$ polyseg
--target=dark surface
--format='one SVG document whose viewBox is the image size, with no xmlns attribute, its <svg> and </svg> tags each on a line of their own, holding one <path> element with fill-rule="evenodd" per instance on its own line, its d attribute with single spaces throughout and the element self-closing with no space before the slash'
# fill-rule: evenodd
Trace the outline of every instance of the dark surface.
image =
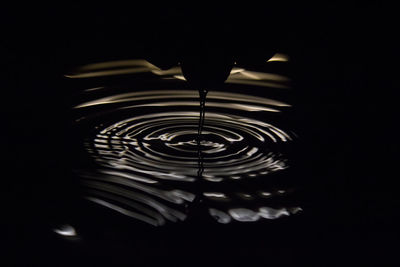
<svg viewBox="0 0 400 267">
<path fill-rule="evenodd" d="M 2 221 L 2 239 L 3 251 L 12 263 L 51 262 L 78 265 L 82 263 L 98 262 L 108 264 L 115 262 L 180 264 L 188 265 L 192 262 L 229 264 L 236 263 L 292 263 L 311 261 L 322 265 L 326 262 L 339 264 L 343 261 L 368 262 L 391 262 L 398 238 L 394 209 L 399 206 L 390 182 L 397 175 L 389 171 L 397 145 L 394 123 L 396 116 L 394 105 L 396 93 L 390 91 L 398 85 L 388 61 L 396 61 L 390 38 L 393 34 L 390 13 L 378 5 L 352 6 L 287 6 L 282 4 L 269 7 L 187 7 L 175 9 L 171 7 L 144 7 L 76 6 L 32 8 L 9 7 L 2 9 L 1 23 L 3 28 L 1 41 L 3 101 L 2 105 L 3 123 L 1 137 L 3 152 L 4 215 Z M 68 180 L 73 142 L 69 130 L 69 104 L 75 93 L 64 89 L 61 74 L 73 67 L 87 62 L 104 61 L 110 59 L 144 57 L 157 64 L 166 68 L 193 50 L 206 49 L 207 45 L 227 47 L 230 53 L 250 66 L 257 66 L 257 60 L 277 50 L 289 53 L 292 57 L 295 88 L 294 106 L 298 115 L 296 128 L 304 139 L 304 163 L 302 172 L 309 181 L 309 212 L 295 223 L 286 221 L 273 223 L 268 230 L 260 225 L 248 226 L 219 226 L 214 229 L 190 228 L 156 229 L 151 236 L 142 236 L 149 231 L 131 231 L 123 241 L 104 230 L 107 238 L 91 237 L 88 242 L 61 240 L 50 231 L 52 224 L 65 217 L 57 214 L 59 199 L 66 196 L 65 204 L 74 200 L 74 184 L 58 184 L 57 179 Z M 104 221 L 104 229 L 128 227 L 111 221 Z M 64 187 L 53 194 L 49 188 Z M 89 238 L 91 226 L 86 226 Z M 379 162 L 383 157 L 386 161 L 384 165 Z"/>
</svg>

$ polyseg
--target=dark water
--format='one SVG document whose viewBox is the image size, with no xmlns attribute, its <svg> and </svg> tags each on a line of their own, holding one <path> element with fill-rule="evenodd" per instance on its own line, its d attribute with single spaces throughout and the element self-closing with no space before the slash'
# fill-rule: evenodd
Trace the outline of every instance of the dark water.
<svg viewBox="0 0 400 267">
<path fill-rule="evenodd" d="M 298 135 L 292 103 L 293 88 L 290 77 L 288 55 L 277 55 L 277 61 L 266 62 L 264 68 L 248 70 L 236 64 L 224 87 L 208 91 L 204 102 L 199 100 L 199 93 L 188 86 L 182 78 L 179 66 L 166 71 L 159 70 L 143 60 L 129 60 L 99 63 L 83 66 L 66 75 L 66 83 L 76 94 L 71 108 L 72 128 L 70 137 L 73 173 L 69 178 L 54 181 L 53 193 L 61 195 L 54 197 L 54 218 L 50 219 L 53 238 L 67 251 L 91 251 L 83 258 L 100 260 L 108 254 L 118 255 L 120 262 L 173 262 L 177 259 L 196 257 L 205 264 L 216 256 L 228 263 L 236 260 L 228 252 L 240 249 L 252 256 L 240 255 L 241 262 L 267 262 L 263 257 L 267 248 L 271 258 L 268 262 L 283 262 L 295 260 L 273 254 L 273 250 L 279 247 L 298 247 L 308 234 L 304 230 L 314 213 L 309 207 L 308 180 L 302 168 L 303 157 L 309 154 L 301 150 L 302 137 Z M 288 248 L 287 252 L 298 254 Z"/>
<path fill-rule="evenodd" d="M 308 55 L 302 62 L 297 55 L 296 61 L 273 61 L 252 69 L 236 65 L 226 85 L 208 92 L 200 147 L 203 160 L 199 160 L 198 132 L 199 114 L 199 91 L 188 87 L 177 67 L 167 71 L 160 71 L 144 61 L 130 60 L 81 67 L 70 73 L 56 87 L 47 85 L 49 89 L 42 94 L 68 92 L 68 115 L 61 118 L 58 105 L 63 102 L 62 93 L 53 103 L 38 102 L 39 96 L 31 97 L 34 113 L 23 109 L 15 123 L 14 142 L 7 142 L 9 154 L 21 159 L 14 161 L 13 171 L 19 174 L 15 180 L 15 197 L 22 205 L 13 205 L 14 223 L 18 239 L 11 235 L 16 253 L 21 246 L 30 259 L 82 259 L 99 262 L 111 256 L 121 262 L 173 262 L 177 259 L 194 260 L 207 264 L 214 256 L 224 262 L 297 262 L 298 258 L 315 257 L 316 250 L 320 256 L 350 246 L 355 233 L 351 227 L 361 210 L 353 208 L 351 199 L 356 199 L 357 191 L 349 188 L 350 174 L 342 165 L 349 153 L 347 131 L 335 129 L 347 121 L 339 115 L 342 108 L 334 94 L 339 82 L 320 83 L 332 70 L 319 68 L 302 69 L 303 63 L 309 61 Z M 69 131 L 59 125 L 72 119 Z M 32 178 L 32 170 L 47 177 Z M 289 70 L 293 63 L 297 64 L 295 75 Z M 312 98 L 305 88 L 314 88 Z M 25 81 L 30 82 L 36 76 L 30 75 Z M 203 169 L 200 179 L 197 172 Z"/>
<path fill-rule="evenodd" d="M 44 108 L 43 122 L 49 131 L 34 130 L 40 138 L 52 137 L 45 142 L 50 148 L 34 150 L 33 165 L 46 159 L 41 170 L 49 176 L 48 183 L 37 183 L 27 175 L 26 181 L 36 185 L 30 191 L 35 202 L 22 202 L 21 222 L 26 222 L 26 214 L 31 214 L 31 227 L 25 227 L 20 236 L 33 237 L 24 246 L 32 259 L 46 251 L 52 252 L 51 258 L 70 258 L 99 262 L 111 255 L 120 262 L 151 263 L 156 262 L 170 263 L 183 258 L 206 263 L 216 257 L 226 263 L 240 262 L 294 262 L 309 249 L 303 243 L 311 241 L 320 251 L 325 251 L 318 243 L 324 236 L 326 224 L 347 218 L 344 210 L 330 213 L 341 198 L 327 201 L 336 172 L 325 172 L 325 166 L 338 166 L 331 160 L 329 146 L 320 146 L 322 139 L 338 140 L 334 133 L 327 131 L 322 135 L 312 134 L 320 122 L 302 116 L 297 107 L 296 86 L 292 84 L 290 59 L 281 54 L 276 61 L 265 62 L 265 66 L 249 69 L 236 64 L 225 85 L 208 92 L 205 104 L 204 123 L 199 140 L 199 125 L 201 121 L 198 91 L 188 87 L 181 74 L 179 66 L 163 72 L 143 60 L 123 60 L 85 65 L 67 74 L 61 84 L 73 97 L 69 102 L 67 118 L 71 123 L 68 132 L 57 128 L 61 119 Z M 28 124 L 34 126 L 38 119 L 19 124 L 23 133 Z M 43 245 L 35 247 L 37 240 L 44 240 Z M 337 236 L 334 244 L 344 244 Z M 68 155 L 62 155 L 61 151 L 69 151 Z M 48 162 L 57 162 L 54 168 Z M 319 149 L 327 152 L 318 154 Z M 281 252 L 291 254 L 286 257 Z"/>
<path fill-rule="evenodd" d="M 177 8 L 178 19 L 170 21 L 173 7 L 155 12 L 142 12 L 134 8 L 63 5 L 57 10 L 38 6 L 27 8 L 4 9 L 1 19 L 3 23 L 1 84 L 3 89 L 1 142 L 3 170 L 2 177 L 2 260 L 10 257 L 12 263 L 48 262 L 53 266 L 75 266 L 101 263 L 111 266 L 121 262 L 137 265 L 190 265 L 194 262 L 209 265 L 265 266 L 274 263 L 291 263 L 296 266 L 303 261 L 324 265 L 332 263 L 339 266 L 373 262 L 377 265 L 398 259 L 396 250 L 398 238 L 398 187 L 392 185 L 396 179 L 396 168 L 398 76 L 392 64 L 397 62 L 395 15 L 378 4 L 352 5 L 299 5 L 282 5 L 278 8 L 256 8 L 252 6 L 232 5 L 238 12 L 216 12 L 214 16 L 224 21 L 224 27 L 215 27 L 215 20 L 207 20 L 218 38 L 237 55 L 248 52 L 259 59 L 269 47 L 280 47 L 290 55 L 290 61 L 268 64 L 264 69 L 251 63 L 248 70 L 288 76 L 294 84 L 289 91 L 287 82 L 263 79 L 233 79 L 220 88 L 210 91 L 206 106 L 203 149 L 204 163 L 203 179 L 198 179 L 198 146 L 196 140 L 199 115 L 197 89 L 186 87 L 179 72 L 139 71 L 131 61 L 125 70 L 117 65 L 100 67 L 97 77 L 88 77 L 89 70 L 76 70 L 76 74 L 86 73 L 86 78 L 58 80 L 59 75 L 70 67 L 109 60 L 130 59 L 152 54 L 157 58 L 174 59 L 188 33 L 197 36 L 207 17 L 206 6 L 199 14 L 197 28 L 190 27 L 191 13 Z M 122 121 L 136 117 L 169 112 L 164 126 L 180 126 L 191 133 L 178 135 L 170 141 L 160 139 L 142 140 L 146 133 L 119 137 L 114 133 L 98 137 L 101 131 Z M 213 176 L 223 181 L 209 181 L 206 175 L 222 168 L 212 157 L 226 156 L 233 168 L 245 165 L 257 156 L 284 162 L 287 168 L 263 174 L 255 166 L 236 169 L 240 174 L 227 171 Z M 292 140 L 284 142 L 268 129 L 277 142 L 267 138 L 262 142 L 245 130 L 251 125 L 264 128 L 257 124 L 237 125 L 242 118 L 270 124 L 285 132 Z M 139 99 L 110 103 L 88 107 L 70 108 L 95 100 L 126 93 L 158 91 Z M 216 136 L 216 126 L 231 139 L 228 130 L 245 137 L 248 147 L 260 149 L 253 155 L 236 154 L 245 143 Z M 277 100 L 292 107 L 265 105 L 242 95 Z M 278 219 L 267 219 L 265 208 L 286 210 Z M 184 95 L 185 91 L 191 91 L 180 102 L 191 102 L 184 105 L 176 105 L 176 95 Z M 170 180 L 171 172 L 195 181 Z M 212 92 L 238 93 L 230 96 L 212 96 Z M 121 166 L 134 166 L 134 170 L 116 169 Z M 112 68 L 120 75 L 107 75 Z M 169 99 L 169 106 L 157 105 Z M 143 122 L 157 119 L 153 118 L 141 118 Z M 293 72 L 282 66 L 294 66 Z M 140 137 L 136 146 L 132 139 Z M 229 118 L 214 115 L 229 114 Z M 296 206 L 303 210 L 294 213 Z"/>
<path fill-rule="evenodd" d="M 296 262 L 297 257 L 327 251 L 319 242 L 327 239 L 335 245 L 343 245 L 351 233 L 336 235 L 338 222 L 348 220 L 350 212 L 344 208 L 346 197 L 332 192 L 346 193 L 344 182 L 335 189 L 338 172 L 334 170 L 340 167 L 334 156 L 332 147 L 340 145 L 342 141 L 337 133 L 320 125 L 335 125 L 335 115 L 326 120 L 320 116 L 302 117 L 294 97 L 297 87 L 292 85 L 290 68 L 291 61 L 267 62 L 265 66 L 248 70 L 236 65 L 226 84 L 222 87 L 208 92 L 205 105 L 204 122 L 199 148 L 199 94 L 183 82 L 179 67 L 163 72 L 140 60 L 125 60 L 84 66 L 67 75 L 62 85 L 75 94 L 70 107 L 71 131 L 63 133 L 57 126 L 57 117 L 45 110 L 43 120 L 51 131 L 36 131 L 41 138 L 52 136 L 46 143 L 52 143 L 52 150 L 33 150 L 29 160 L 37 163 L 47 158 L 42 171 L 51 178 L 47 186 L 27 176 L 25 181 L 35 185 L 31 199 L 41 199 L 40 207 L 25 201 L 15 212 L 21 211 L 21 222 L 26 222 L 27 214 L 31 214 L 31 227 L 24 227 L 21 236 L 33 236 L 32 241 L 23 245 L 32 257 L 49 250 L 55 258 L 71 257 L 99 261 L 112 254 L 122 262 L 152 262 L 156 252 L 158 262 L 173 262 L 177 259 L 189 258 L 200 260 L 205 264 L 215 256 L 230 263 L 239 258 L 241 262 Z M 49 166 L 47 162 L 59 162 L 68 158 L 59 156 L 63 150 L 62 133 L 69 137 L 71 164 L 67 161 L 68 170 Z M 33 130 L 37 120 L 19 122 L 21 134 L 29 124 Z M 307 114 L 316 114 L 324 111 L 323 103 L 311 103 L 313 107 L 320 107 Z M 37 240 L 44 240 L 45 245 L 35 247 Z M 291 254 L 286 257 L 281 252 Z"/>
<path fill-rule="evenodd" d="M 289 78 L 278 74 L 250 71 L 238 67 L 234 68 L 228 82 L 239 83 L 228 91 L 200 91 L 200 113 L 198 97 L 195 90 L 187 90 L 185 82 L 180 81 L 179 67 L 166 71 L 157 70 L 147 62 L 138 60 L 99 63 L 82 67 L 75 73 L 67 76 L 76 79 L 78 84 L 83 77 L 90 77 L 93 84 L 104 76 L 111 76 L 107 86 L 86 89 L 83 93 L 88 101 L 75 105 L 76 127 L 83 150 L 79 158 L 84 158 L 89 165 L 78 163 L 76 171 L 82 187 L 82 198 L 101 207 L 100 209 L 117 217 L 125 216 L 128 223 L 138 221 L 155 226 L 162 226 L 173 223 L 194 224 L 205 223 L 209 224 L 248 223 L 259 221 L 266 224 L 271 220 L 294 216 L 303 211 L 295 196 L 299 188 L 291 182 L 297 176 L 290 171 L 293 158 L 293 144 L 297 137 L 285 120 L 284 115 L 275 116 L 290 108 L 290 104 L 273 99 L 238 92 L 243 88 L 259 87 L 276 83 L 276 87 L 287 91 Z M 120 74 L 129 73 L 134 76 L 149 75 L 149 71 L 160 90 L 137 90 L 133 81 L 126 81 L 114 86 Z M 278 55 L 279 64 L 285 64 L 286 56 Z M 177 90 L 161 89 L 167 82 Z"/>
</svg>

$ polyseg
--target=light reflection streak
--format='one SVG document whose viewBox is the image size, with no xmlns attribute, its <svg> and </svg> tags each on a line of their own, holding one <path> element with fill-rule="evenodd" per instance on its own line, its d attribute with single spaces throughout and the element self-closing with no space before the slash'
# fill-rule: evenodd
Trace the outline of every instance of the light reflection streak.
<svg viewBox="0 0 400 267">
<path fill-rule="evenodd" d="M 153 209 L 149 207 L 127 199 L 116 195 L 101 191 L 93 189 L 88 189 L 88 194 L 96 196 L 96 198 L 100 197 L 108 202 L 112 201 L 121 205 L 121 204 L 129 208 L 131 210 L 123 209 L 128 212 L 133 209 L 139 212 L 133 212 L 130 214 L 141 214 L 142 218 L 148 217 L 152 220 L 156 221 L 157 225 L 164 225 L 166 222 L 164 218 L 160 213 Z M 93 201 L 94 197 L 87 197 L 87 199 Z M 102 205 L 106 207 L 111 207 L 108 205 Z M 134 217 L 133 215 L 129 217 Z M 101 203 L 95 202 L 99 204 Z M 154 225 L 153 223 L 150 224 Z M 113 205 L 116 206 L 118 205 Z"/>
<path fill-rule="evenodd" d="M 151 72 L 155 74 L 160 76 L 175 75 L 182 75 L 181 69 L 178 65 L 167 70 L 152 70 Z"/>
<path fill-rule="evenodd" d="M 230 75 L 232 75 L 243 72 L 246 70 L 243 68 L 239 68 L 236 67 L 232 68 L 232 69 L 230 73 Z"/>
<path fill-rule="evenodd" d="M 259 72 L 249 71 L 240 71 L 235 73 L 236 74 L 241 74 L 239 75 L 233 75 L 228 78 L 233 79 L 244 79 L 273 81 L 276 82 L 289 82 L 290 80 L 288 77 L 281 75 L 276 74 Z"/>
<path fill-rule="evenodd" d="M 186 215 L 181 212 L 163 204 L 161 202 L 142 193 L 136 192 L 131 191 L 115 185 L 108 184 L 104 182 L 101 182 L 89 180 L 83 180 L 82 183 L 83 184 L 90 188 L 98 190 L 105 192 L 110 193 L 119 197 L 123 197 L 148 206 L 154 209 L 162 215 L 167 219 L 171 221 L 176 222 L 178 219 L 182 221 L 186 219 Z"/>
<path fill-rule="evenodd" d="M 238 208 L 230 209 L 226 212 L 212 208 L 209 209 L 210 215 L 215 218 L 217 222 L 225 224 L 231 222 L 233 218 L 235 221 L 242 222 L 254 222 L 258 221 L 263 218 L 264 219 L 272 220 L 291 215 L 291 214 L 295 214 L 302 210 L 300 207 L 286 208 L 281 208 L 277 209 L 269 207 L 261 207 L 256 211 L 245 208 Z"/>
<path fill-rule="evenodd" d="M 258 213 L 253 211 L 249 209 L 241 208 L 235 208 L 237 209 L 232 209 L 228 210 L 229 215 L 234 219 L 241 222 L 253 222 L 259 220 L 260 216 Z"/>
<path fill-rule="evenodd" d="M 100 90 L 106 88 L 102 86 L 101 87 L 97 87 L 86 89 L 85 92 L 90 92 Z"/>
<path fill-rule="evenodd" d="M 129 171 L 142 173 L 140 174 L 144 175 L 148 175 L 163 180 L 176 181 L 187 182 L 191 182 L 195 181 L 195 177 L 191 177 L 184 174 L 173 172 L 168 173 L 164 171 L 164 172 L 150 170 L 146 170 L 141 167 L 144 165 L 140 165 L 141 163 L 144 164 L 143 163 L 150 166 L 155 166 L 153 165 L 146 164 L 147 162 L 138 162 L 140 163 L 135 166 L 129 166 L 125 164 L 115 163 L 117 162 L 111 162 L 107 165 L 105 166 L 109 167 L 116 168 L 114 169 Z M 98 164 L 99 163 L 103 162 L 100 160 L 98 160 Z M 187 168 L 186 170 L 192 171 L 193 170 Z M 111 156 L 108 160 L 112 160 Z M 185 171 L 185 169 L 183 169 L 179 171 Z"/>
<path fill-rule="evenodd" d="M 280 53 L 276 53 L 273 57 L 266 61 L 268 62 L 272 62 L 276 61 L 285 62 L 289 61 L 289 56 L 285 54 Z"/>
<path fill-rule="evenodd" d="M 91 64 L 77 68 L 74 73 L 66 74 L 65 77 L 73 79 L 90 78 L 110 76 L 145 73 L 151 73 L 164 79 L 173 79 L 185 81 L 186 80 L 179 66 L 175 66 L 167 70 L 162 70 L 145 60 L 124 60 L 122 61 L 114 61 Z M 289 80 L 287 77 L 280 75 L 269 73 L 249 71 L 243 68 L 234 67 L 231 71 L 230 75 L 226 81 L 228 83 L 232 83 L 267 87 L 284 88 L 290 88 L 286 84 Z M 287 61 L 288 57 L 283 54 L 277 54 L 267 61 L 269 62 L 276 61 Z"/>
<path fill-rule="evenodd" d="M 108 70 L 100 71 L 85 73 L 75 74 L 65 75 L 65 77 L 70 78 L 85 78 L 102 77 L 107 76 L 122 75 L 140 73 L 145 72 L 150 70 L 147 68 L 126 68 L 124 69 Z"/>
<path fill-rule="evenodd" d="M 259 207 L 259 212 L 258 214 L 262 217 L 266 219 L 275 219 L 279 218 L 283 216 L 288 216 L 290 215 L 287 209 L 286 208 L 280 209 L 275 209 L 268 207 L 261 207 L 260 209 Z"/>
<path fill-rule="evenodd" d="M 77 235 L 76 231 L 72 226 L 68 225 L 63 225 L 58 228 L 54 229 L 53 231 L 58 234 L 67 237 L 75 237 Z"/>
<path fill-rule="evenodd" d="M 106 97 L 84 103 L 79 105 L 73 108 L 81 108 L 99 105 L 110 104 L 148 100 L 173 99 L 183 99 L 190 98 L 194 100 L 198 98 L 197 92 L 186 90 L 148 90 L 150 91 L 133 92 L 120 94 Z M 206 98 L 209 100 L 220 100 L 236 102 L 247 102 L 253 105 L 256 103 L 270 106 L 283 107 L 290 107 L 290 105 L 286 103 L 279 101 L 262 97 L 249 96 L 244 94 L 223 92 L 217 91 L 210 91 Z"/>
<path fill-rule="evenodd" d="M 186 81 L 186 78 L 182 75 L 175 75 L 173 76 L 176 80 L 177 79 L 181 80 Z"/>
<path fill-rule="evenodd" d="M 265 87 L 272 87 L 286 89 L 290 88 L 289 86 L 281 84 L 271 82 L 259 81 L 248 80 L 240 79 L 229 79 L 228 77 L 227 83 L 237 84 L 250 85 Z"/>
<path fill-rule="evenodd" d="M 131 181 L 120 177 L 110 176 L 105 177 L 103 176 L 98 176 L 94 178 L 92 178 L 98 181 L 102 181 L 112 183 L 118 184 L 130 187 L 145 193 L 156 196 L 160 198 L 173 203 L 180 204 L 184 202 L 184 199 L 180 197 L 176 194 L 173 192 L 162 190 L 160 190 L 154 187 L 142 185 L 142 184 Z M 194 196 L 190 198 L 193 200 Z M 192 195 L 194 194 L 189 194 Z"/>
<path fill-rule="evenodd" d="M 203 195 L 207 197 L 214 198 L 220 198 L 225 199 L 227 198 L 225 194 L 224 193 L 214 192 L 204 192 Z"/>
<path fill-rule="evenodd" d="M 244 193 L 239 193 L 239 196 L 244 199 L 249 200 L 247 199 L 251 199 L 254 197 L 252 195 Z"/>
<path fill-rule="evenodd" d="M 113 204 L 101 199 L 90 197 L 86 197 L 86 199 L 93 202 L 118 212 L 125 215 L 136 219 L 147 223 L 154 226 L 162 225 L 157 222 L 157 221 L 150 218 L 142 215 L 138 213 L 130 211 Z"/>
<path fill-rule="evenodd" d="M 245 104 L 227 103 L 224 108 L 229 108 L 247 111 L 259 111 L 276 112 L 280 112 L 280 111 L 276 109 L 258 106 Z M 188 102 L 184 101 L 178 102 L 168 101 L 170 102 L 158 102 L 154 103 L 144 104 L 135 105 L 127 107 L 128 108 L 146 107 L 153 106 L 198 106 L 198 103 L 193 101 L 194 102 Z M 207 102 L 207 106 L 210 107 L 221 107 L 220 103 L 214 102 Z"/>
<path fill-rule="evenodd" d="M 103 62 L 95 63 L 82 66 L 77 69 L 79 71 L 86 71 L 104 69 L 110 68 L 131 67 L 140 67 L 144 68 L 145 67 L 151 69 L 159 70 L 159 68 L 155 66 L 146 60 L 140 59 L 133 59 L 129 60 L 122 60 Z"/>
</svg>

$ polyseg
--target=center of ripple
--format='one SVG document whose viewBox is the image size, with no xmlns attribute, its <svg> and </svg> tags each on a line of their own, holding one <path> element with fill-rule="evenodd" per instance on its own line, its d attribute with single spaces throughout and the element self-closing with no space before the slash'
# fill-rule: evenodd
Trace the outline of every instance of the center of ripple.
<svg viewBox="0 0 400 267">
<path fill-rule="evenodd" d="M 152 174 L 161 179 L 167 179 L 192 181 L 196 179 L 197 153 L 198 149 L 196 139 L 197 129 L 195 112 L 167 112 L 135 117 L 123 120 L 104 128 L 96 137 L 94 144 L 94 155 L 99 164 L 146 174 L 150 168 L 153 169 Z M 204 158 L 204 179 L 211 181 L 220 181 L 241 176 L 264 174 L 286 168 L 285 160 L 275 151 L 274 146 L 278 141 L 284 142 L 290 138 L 286 133 L 272 125 L 248 118 L 218 113 L 209 113 L 205 122 L 201 144 L 202 152 L 206 154 Z M 180 174 L 171 176 L 171 168 L 174 168 L 174 174 Z"/>
</svg>

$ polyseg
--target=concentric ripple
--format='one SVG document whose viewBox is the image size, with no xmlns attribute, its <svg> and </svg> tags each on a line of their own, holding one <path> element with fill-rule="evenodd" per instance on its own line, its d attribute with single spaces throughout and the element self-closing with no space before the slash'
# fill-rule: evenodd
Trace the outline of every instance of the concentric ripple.
<svg viewBox="0 0 400 267">
<path fill-rule="evenodd" d="M 270 190 L 256 187 L 253 192 L 227 192 L 240 197 L 238 199 L 254 200 L 257 206 L 253 210 L 238 206 L 226 207 L 226 212 L 220 210 L 211 201 L 220 201 L 219 196 L 227 194 L 216 192 L 204 192 L 199 194 L 197 186 L 200 179 L 208 185 L 264 179 L 268 179 L 268 175 L 288 168 L 288 161 L 280 147 L 290 145 L 294 138 L 285 130 L 268 122 L 268 114 L 280 112 L 291 106 L 282 102 L 266 98 L 235 93 L 212 91 L 207 95 L 205 122 L 202 134 L 201 148 L 202 154 L 202 177 L 198 176 L 199 157 L 197 140 L 199 116 L 199 102 L 197 92 L 188 90 L 153 90 L 128 92 L 99 98 L 77 105 L 74 109 L 79 113 L 78 124 L 92 124 L 93 134 L 87 136 L 85 143 L 87 151 L 98 167 L 94 170 L 85 170 L 80 172 L 83 184 L 88 189 L 86 199 L 152 225 L 161 225 L 168 221 L 184 221 L 187 217 L 187 212 L 196 197 L 204 197 L 210 201 L 209 215 L 221 223 L 227 223 L 232 219 L 241 222 L 256 221 L 262 219 L 274 219 L 296 213 L 301 209 L 297 207 L 266 207 L 265 196 L 274 197 Z M 263 116 L 253 116 L 262 112 Z"/>
<path fill-rule="evenodd" d="M 159 179 L 186 181 L 192 181 L 196 179 L 197 171 L 196 167 L 198 163 L 197 152 L 198 148 L 196 143 L 198 116 L 197 112 L 167 112 L 146 115 L 125 119 L 103 129 L 95 136 L 93 153 L 100 164 L 122 170 L 128 170 L 143 175 L 151 175 Z M 250 175 L 265 174 L 286 168 L 284 159 L 270 151 L 260 148 L 264 145 L 270 146 L 278 141 L 285 142 L 291 139 L 286 133 L 273 125 L 243 117 L 208 112 L 203 132 L 205 140 L 201 142 L 202 151 L 205 155 L 203 176 L 205 180 L 218 182 L 227 179 L 236 179 Z M 250 145 L 258 142 L 258 146 Z"/>
</svg>

